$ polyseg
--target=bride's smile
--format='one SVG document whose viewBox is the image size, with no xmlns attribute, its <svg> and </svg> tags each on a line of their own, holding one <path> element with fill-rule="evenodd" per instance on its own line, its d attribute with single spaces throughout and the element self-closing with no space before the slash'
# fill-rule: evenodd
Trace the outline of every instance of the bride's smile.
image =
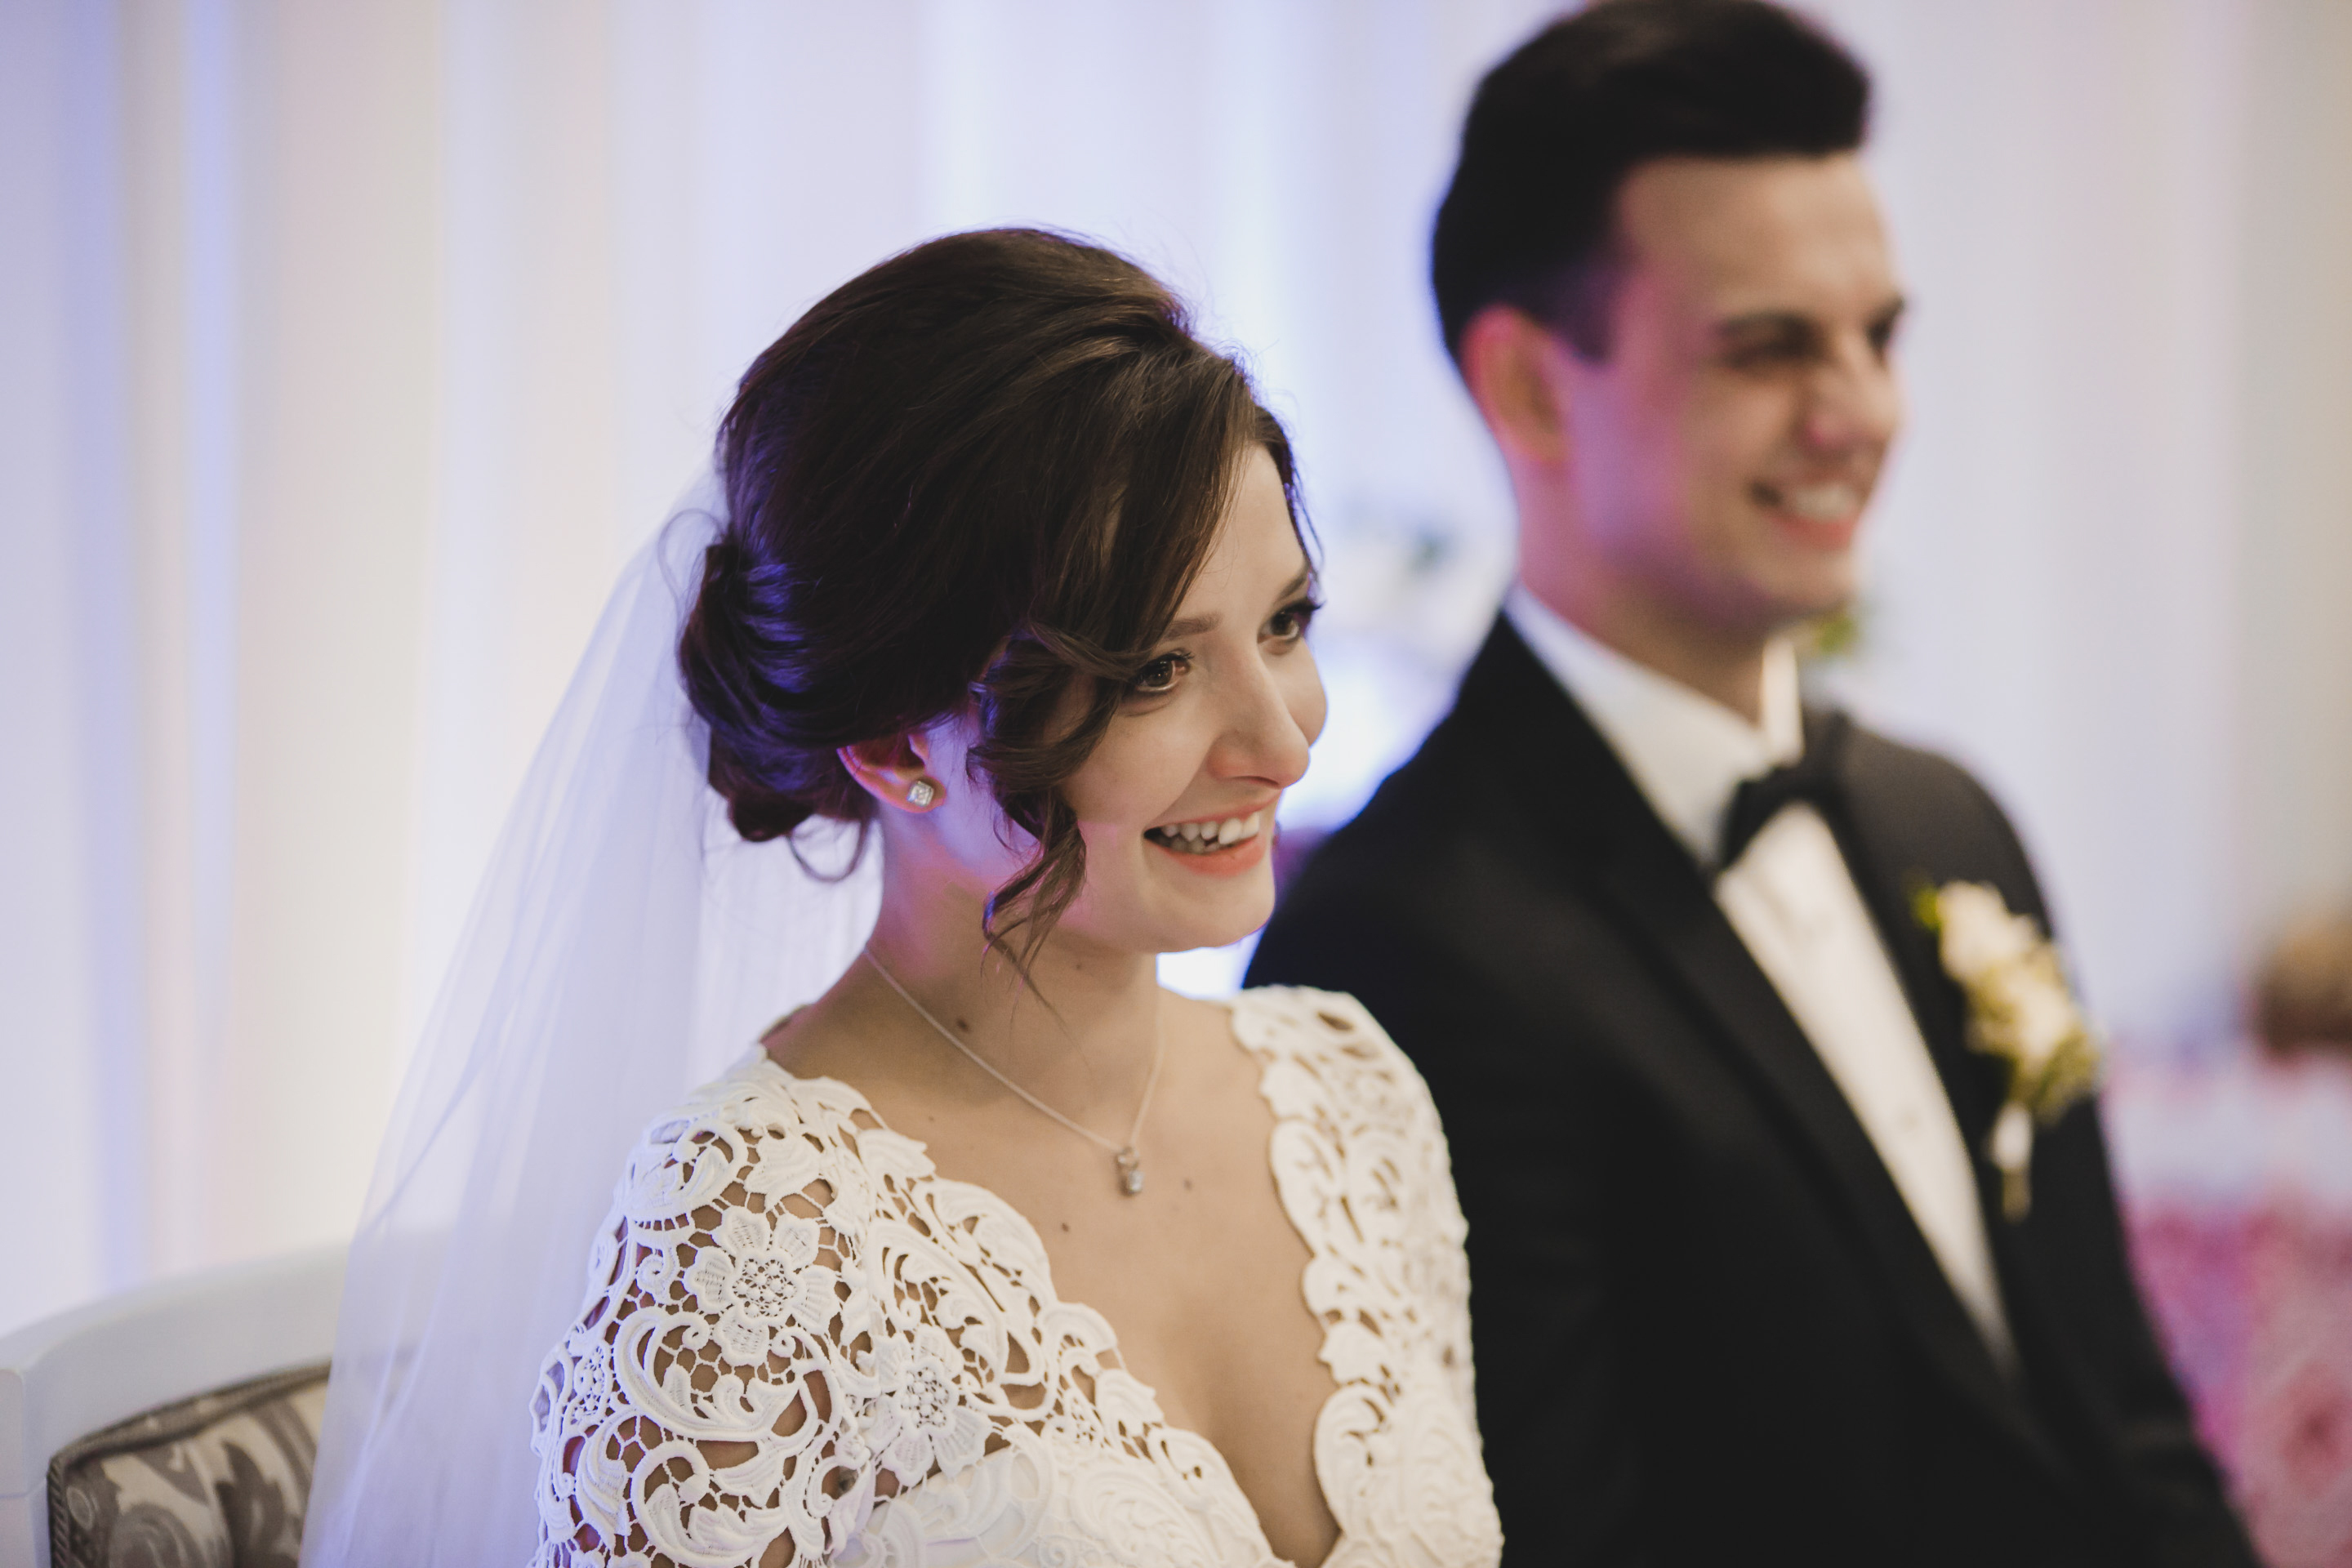
<svg viewBox="0 0 2352 1568">
<path fill-rule="evenodd" d="M 1270 850 L 1279 795 L 1303 775 L 1327 706 L 1306 634 L 1316 607 L 1310 570 L 1275 461 L 1255 447 L 1239 461 L 1228 507 L 1168 629 L 1127 684 L 1099 742 L 1062 789 L 1084 847 L 1085 883 L 1056 924 L 1048 950 L 1090 943 L 1134 958 L 1226 944 L 1262 927 L 1275 904 Z M 1008 821 L 992 794 L 972 784 L 973 718 L 961 713 L 903 738 L 844 749 L 845 763 L 885 809 L 886 858 L 929 886 L 925 903 L 953 898 L 973 915 L 1036 854 L 1035 839 Z M 931 780 L 938 794 L 918 805 L 908 797 L 916 780 Z M 1083 702 L 1075 691 L 1063 701 L 1060 723 L 1076 723 Z M 897 941 L 887 916 L 881 942 Z"/>
<path fill-rule="evenodd" d="M 1191 821 L 1146 829 L 1147 843 L 1173 854 L 1191 869 L 1221 875 L 1233 874 L 1254 867 L 1261 861 L 1266 846 L 1261 836 L 1271 811 L 1262 808 L 1242 816 Z"/>
<path fill-rule="evenodd" d="M 1171 625 L 1172 635 L 1139 678 L 1098 750 L 1067 789 L 1088 849 L 1089 880 L 1070 918 L 1081 924 L 1129 902 L 1134 937 L 1153 952 L 1231 943 L 1260 927 L 1271 913 L 1275 893 L 1269 856 L 1278 795 L 1301 777 L 1327 711 L 1324 692 L 1304 635 L 1314 610 L 1308 569 L 1272 460 L 1257 450 L 1247 457 L 1230 513 Z"/>
</svg>

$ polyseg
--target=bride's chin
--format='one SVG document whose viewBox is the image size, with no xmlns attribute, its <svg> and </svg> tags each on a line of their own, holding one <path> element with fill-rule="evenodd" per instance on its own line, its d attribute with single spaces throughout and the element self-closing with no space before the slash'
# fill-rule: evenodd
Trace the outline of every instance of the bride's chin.
<svg viewBox="0 0 2352 1568">
<path fill-rule="evenodd" d="M 1271 886 L 1259 891 L 1247 886 L 1227 886 L 1214 901 L 1218 908 L 1187 910 L 1182 916 L 1164 921 L 1154 948 L 1160 952 L 1177 952 L 1229 946 L 1259 931 L 1270 918 L 1274 901 Z"/>
</svg>

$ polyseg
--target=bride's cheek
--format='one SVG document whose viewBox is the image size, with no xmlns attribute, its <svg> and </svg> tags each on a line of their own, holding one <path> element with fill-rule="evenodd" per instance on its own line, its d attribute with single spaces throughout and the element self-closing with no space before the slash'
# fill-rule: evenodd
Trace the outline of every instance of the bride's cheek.
<svg viewBox="0 0 2352 1568">
<path fill-rule="evenodd" d="M 1107 843 L 1113 838 L 1136 838 L 1160 819 L 1180 795 L 1187 776 L 1171 770 L 1163 734 L 1139 727 L 1116 727 L 1072 780 L 1066 794 L 1090 843 L 1098 836 Z"/>
<path fill-rule="evenodd" d="M 1328 720 L 1328 694 L 1310 648 L 1302 645 L 1293 656 L 1294 662 L 1284 673 L 1285 698 L 1292 716 L 1309 746 L 1318 740 Z"/>
<path fill-rule="evenodd" d="M 956 862 L 967 868 L 967 874 L 977 875 L 996 884 L 1011 879 L 1034 853 L 1034 844 L 1024 832 L 1011 824 L 990 798 L 976 791 L 950 807 L 954 815 L 940 826 L 941 837 Z"/>
</svg>

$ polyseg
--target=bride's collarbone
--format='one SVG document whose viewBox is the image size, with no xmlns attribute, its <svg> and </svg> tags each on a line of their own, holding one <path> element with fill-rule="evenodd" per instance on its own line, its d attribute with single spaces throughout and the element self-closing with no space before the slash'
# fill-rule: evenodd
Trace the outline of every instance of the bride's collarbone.
<svg viewBox="0 0 2352 1568">
<path fill-rule="evenodd" d="M 1095 1310 L 1109 1324 L 1124 1370 L 1151 1389 L 1167 1424 L 1206 1438 L 1224 1458 L 1277 1552 L 1311 1564 L 1328 1552 L 1337 1531 L 1315 1475 L 1312 1452 L 1316 1420 L 1336 1386 L 1320 1359 L 1323 1326 L 1307 1308 L 1301 1284 L 1312 1253 L 1284 1211 L 1268 1156 L 1276 1119 L 1258 1089 L 1259 1067 L 1233 1038 L 1221 1011 L 1211 1020 L 1188 1012 L 1171 1035 L 1162 1082 L 1137 1142 L 1145 1180 L 1140 1193 L 1123 1193 L 1111 1155 L 1008 1094 L 978 1097 L 941 1086 L 925 1063 L 878 1052 L 858 1059 L 808 1047 L 779 1055 L 787 1069 L 807 1077 L 818 1067 L 861 1092 L 884 1125 L 922 1142 L 939 1178 L 981 1186 L 1027 1221 L 1044 1247 L 1055 1297 Z"/>
<path fill-rule="evenodd" d="M 1045 1247 L 1055 1297 L 1098 1311 L 1112 1329 L 1123 1369 L 1151 1389 L 1167 1425 L 1207 1439 L 1224 1458 L 1277 1553 L 1311 1565 L 1327 1555 L 1338 1534 L 1312 1462 L 1316 1422 L 1336 1386 L 1321 1358 L 1323 1327 L 1307 1308 L 1301 1284 L 1312 1253 L 1283 1211 L 1268 1156 L 1275 1119 L 1256 1091 L 1254 1065 L 1241 1097 L 1224 1093 L 1175 1095 L 1140 1139 L 1146 1186 L 1132 1197 L 1118 1191 L 1110 1161 L 1098 1150 L 1060 1129 L 1021 1128 L 984 1147 L 932 1152 L 940 1176 L 982 1184 L 1027 1219 Z"/>
<path fill-rule="evenodd" d="M 1143 1188 L 1129 1194 L 1111 1154 L 1007 1094 L 974 1101 L 928 1093 L 919 1083 L 893 1082 L 885 1097 L 866 1096 L 886 1126 L 921 1141 L 940 1178 L 983 1187 L 1029 1223 L 1045 1248 L 1055 1296 L 1098 1310 L 1111 1325 L 1129 1372 L 1186 1406 L 1216 1381 L 1230 1357 L 1214 1353 L 1237 1316 L 1278 1312 L 1312 1326 L 1298 1289 L 1310 1252 L 1284 1213 L 1268 1159 L 1275 1118 L 1257 1090 L 1257 1066 L 1235 1045 L 1205 1060 L 1194 1042 L 1172 1041 L 1163 1080 L 1137 1141 Z M 1320 1333 L 1303 1350 L 1307 1369 L 1328 1381 L 1316 1357 Z M 1098 1115 L 1107 1137 L 1118 1132 Z"/>
</svg>

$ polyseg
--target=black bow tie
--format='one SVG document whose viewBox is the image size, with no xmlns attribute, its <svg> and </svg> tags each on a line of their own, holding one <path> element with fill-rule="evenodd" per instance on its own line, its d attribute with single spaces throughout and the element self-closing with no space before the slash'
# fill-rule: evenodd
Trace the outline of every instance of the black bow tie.
<svg viewBox="0 0 2352 1568">
<path fill-rule="evenodd" d="M 1820 808 L 1833 805 L 1840 796 L 1839 762 L 1848 721 L 1843 712 L 1832 711 L 1821 719 L 1798 761 L 1779 766 L 1762 775 L 1740 783 L 1726 814 L 1715 870 L 1719 875 L 1735 865 L 1755 838 L 1784 807 L 1802 801 Z"/>
</svg>

